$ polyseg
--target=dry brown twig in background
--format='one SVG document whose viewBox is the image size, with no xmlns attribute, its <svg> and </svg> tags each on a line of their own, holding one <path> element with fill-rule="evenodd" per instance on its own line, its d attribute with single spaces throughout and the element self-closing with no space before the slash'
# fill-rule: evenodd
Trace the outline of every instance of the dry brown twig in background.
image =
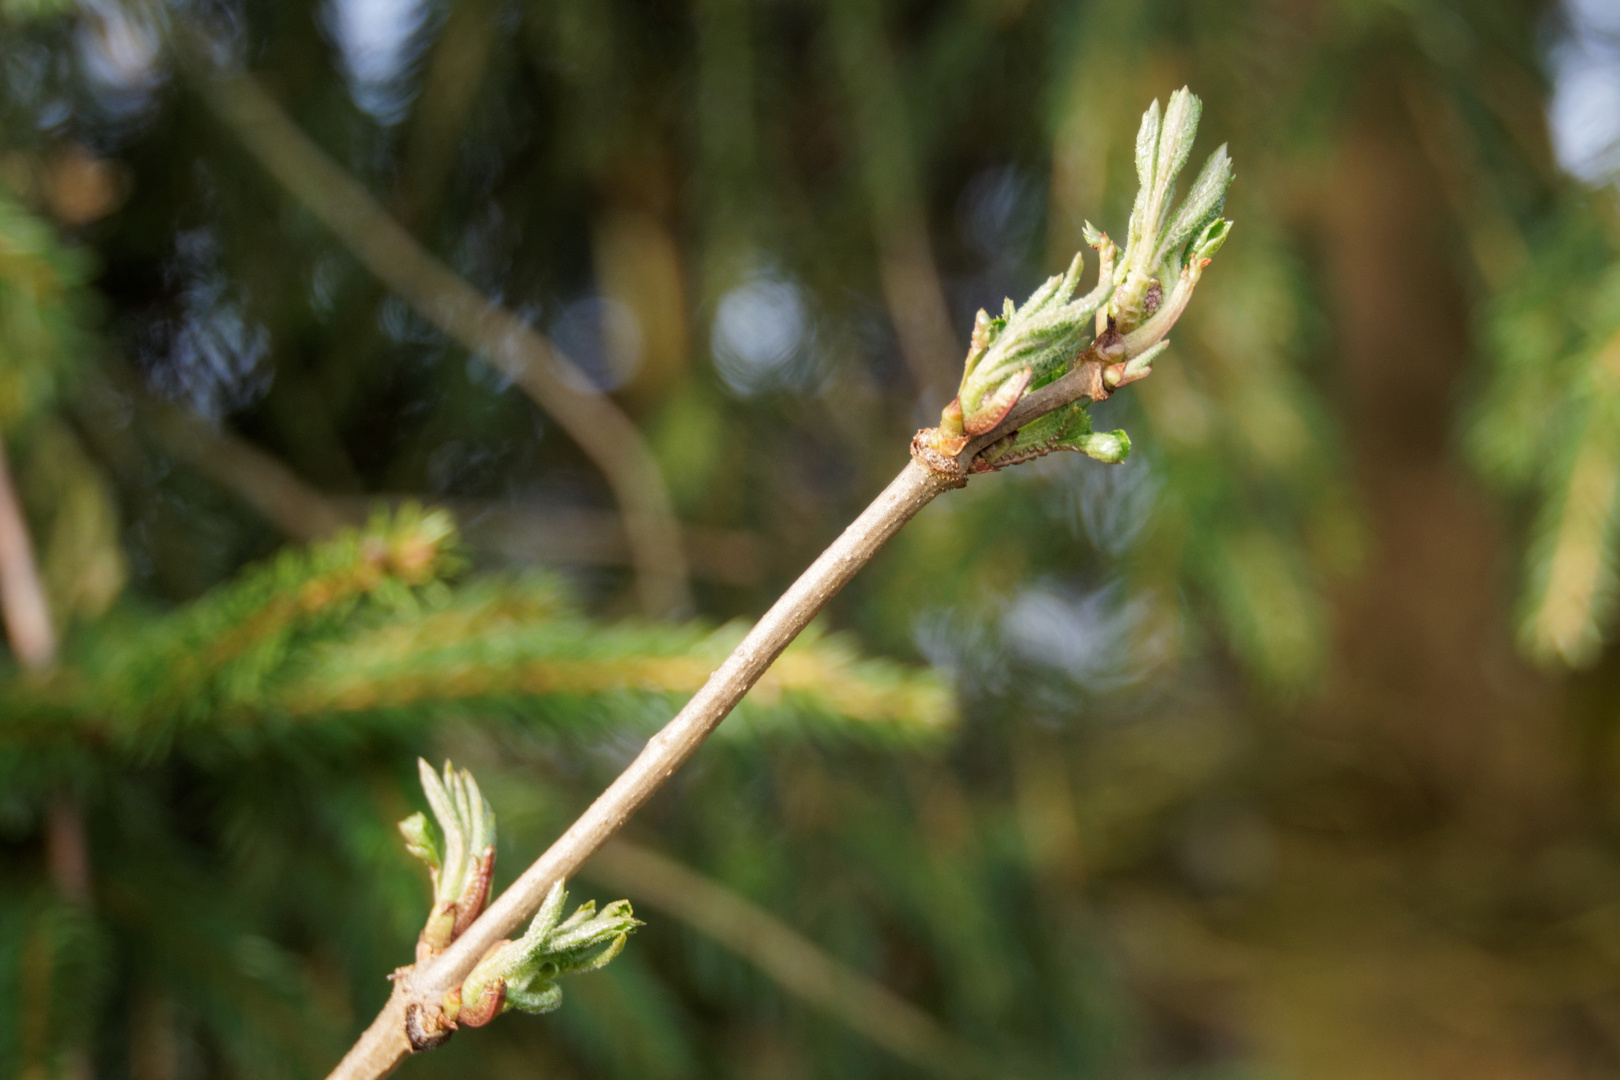
<svg viewBox="0 0 1620 1080">
<path fill-rule="evenodd" d="M 906 1062 L 940 1076 L 984 1077 L 996 1072 L 977 1052 L 924 1012 L 875 981 L 835 959 L 780 920 L 729 889 L 677 861 L 647 847 L 617 837 L 601 848 L 583 869 L 583 875 L 681 921 L 752 964 L 793 995 L 836 1018 Z"/>
<path fill-rule="evenodd" d="M 630 548 L 643 612 L 661 616 L 691 610 L 686 564 L 672 503 L 652 451 L 628 417 L 606 396 L 589 388 L 589 379 L 526 322 L 488 299 L 428 252 L 351 177 L 304 134 L 266 91 L 248 76 L 203 74 L 202 98 L 268 172 L 334 234 L 366 268 L 447 335 L 490 362 L 528 394 L 576 442 L 602 472 L 618 502 Z"/>
<path fill-rule="evenodd" d="M 44 674 L 56 665 L 57 636 L 21 502 L 11 478 L 3 437 L 0 433 L 0 614 L 3 618 L 7 641 L 20 664 L 31 672 Z M 49 876 L 59 896 L 70 904 L 82 906 L 91 902 L 90 867 L 83 815 L 76 801 L 64 793 L 52 799 L 45 812 L 45 853 Z M 74 1048 L 65 1055 L 61 1065 L 62 1075 L 72 1080 L 87 1080 L 91 1075 L 90 1059 L 84 1048 Z"/>
</svg>

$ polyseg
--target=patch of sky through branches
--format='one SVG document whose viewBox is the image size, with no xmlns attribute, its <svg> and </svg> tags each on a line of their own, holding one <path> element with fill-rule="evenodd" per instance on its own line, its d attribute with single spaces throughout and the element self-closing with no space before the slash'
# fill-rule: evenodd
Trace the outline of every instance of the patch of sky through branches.
<svg viewBox="0 0 1620 1080">
<path fill-rule="evenodd" d="M 1611 0 L 1565 0 L 1560 12 L 1558 29 L 1548 56 L 1555 89 L 1547 111 L 1554 147 L 1561 164 L 1574 175 L 1592 184 L 1610 183 L 1620 176 L 1620 5 Z"/>
</svg>

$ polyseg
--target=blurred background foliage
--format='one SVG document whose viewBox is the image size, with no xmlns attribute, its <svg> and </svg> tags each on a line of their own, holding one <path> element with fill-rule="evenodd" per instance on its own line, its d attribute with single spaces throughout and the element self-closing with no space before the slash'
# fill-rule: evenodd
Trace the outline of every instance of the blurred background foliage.
<svg viewBox="0 0 1620 1080">
<path fill-rule="evenodd" d="M 1067 264 L 1086 218 L 1121 236 L 1132 193 L 1130 144 L 1141 109 L 1185 82 L 1206 100 L 1203 148 L 1232 144 L 1236 232 L 1151 377 L 1096 409 L 1137 448 L 1116 468 L 1066 454 L 985 478 L 937 502 L 900 535 L 575 891 L 629 896 L 649 924 L 610 969 L 575 980 L 561 1011 L 468 1034 L 402 1069 L 416 1076 L 1362 1076 L 1591 1077 L 1620 1071 L 1620 662 L 1613 644 L 1620 521 L 1620 10 L 1605 0 L 571 0 L 7 1 L 0 3 L 0 423 L 62 645 L 49 667 L 6 662 L 0 706 L 0 1077 L 322 1076 L 388 993 L 383 975 L 408 959 L 428 894 L 391 826 L 419 806 L 413 759 L 450 757 L 476 771 L 502 822 L 498 886 L 577 813 L 758 614 L 903 462 L 909 435 L 949 398 L 973 315 Z M 648 562 L 646 535 L 680 536 L 686 564 Z M 514 318 L 482 322 L 480 293 Z"/>
</svg>

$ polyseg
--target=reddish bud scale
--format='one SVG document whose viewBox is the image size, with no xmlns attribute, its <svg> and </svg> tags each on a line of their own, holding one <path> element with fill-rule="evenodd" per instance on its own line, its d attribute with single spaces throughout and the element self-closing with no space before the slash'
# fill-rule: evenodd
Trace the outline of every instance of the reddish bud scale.
<svg viewBox="0 0 1620 1080">
<path fill-rule="evenodd" d="M 504 979 L 496 978 L 486 985 L 479 1001 L 473 1006 L 463 1002 L 457 1017 L 457 1026 L 480 1027 L 489 1024 L 502 1010 L 506 995 L 506 983 Z"/>
<path fill-rule="evenodd" d="M 972 414 L 964 416 L 964 430 L 969 435 L 979 435 L 993 430 L 1016 404 L 1031 380 L 1033 371 L 1026 367 L 1008 377 Z"/>
</svg>

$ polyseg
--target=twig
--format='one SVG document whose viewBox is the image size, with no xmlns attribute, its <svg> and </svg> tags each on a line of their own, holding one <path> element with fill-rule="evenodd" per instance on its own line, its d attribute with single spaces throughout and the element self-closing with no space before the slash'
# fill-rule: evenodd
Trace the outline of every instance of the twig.
<svg viewBox="0 0 1620 1080">
<path fill-rule="evenodd" d="M 1072 370 L 1050 383 L 1026 394 L 991 431 L 972 439 L 956 459 L 964 471 L 982 450 L 1017 430 L 1031 420 L 1082 399 L 1101 400 L 1109 396 L 1103 382 L 1104 370 L 1100 361 L 1094 358 L 1095 345 L 1075 365 Z"/>
<path fill-rule="evenodd" d="M 347 172 L 325 155 L 254 80 L 243 75 L 213 75 L 201 89 L 201 98 L 273 177 L 343 242 L 363 265 L 446 334 L 491 362 L 539 404 L 600 468 L 621 508 L 643 610 L 650 614 L 665 615 L 690 609 L 686 565 L 672 504 L 655 460 L 635 425 L 606 396 L 588 389 L 589 379 L 526 322 L 488 299 L 422 248 Z"/>
<path fill-rule="evenodd" d="M 71 904 L 88 907 L 91 899 L 91 870 L 83 816 L 76 800 L 62 795 L 51 802 L 46 812 L 45 847 L 49 877 L 60 895 Z"/>
<path fill-rule="evenodd" d="M 601 848 L 582 870 L 583 875 L 678 919 L 761 970 L 791 994 L 833 1016 L 908 1063 L 936 1074 L 954 1077 L 987 1077 L 999 1073 L 972 1048 L 926 1013 L 872 979 L 836 959 L 777 918 L 717 882 L 653 850 L 617 837 Z"/>
<path fill-rule="evenodd" d="M 389 1074 L 412 1049 L 406 1034 L 407 1009 L 437 1012 L 444 994 L 459 985 L 481 957 L 535 911 L 553 884 L 572 876 L 683 765 L 811 619 L 905 523 L 942 492 L 964 485 L 963 476 L 932 470 L 913 460 L 776 602 L 698 692 L 597 799 L 448 949 L 419 969 L 410 969 L 396 980 L 390 1000 L 327 1080 L 369 1080 Z M 965 476 L 977 451 L 1014 430 L 1014 425 L 1084 397 L 1106 395 L 1095 345 L 1070 373 L 1028 395 L 1029 408 L 1014 408 L 1000 426 L 970 442 L 957 461 Z"/>
<path fill-rule="evenodd" d="M 458 156 L 467 115 L 484 83 L 485 72 L 501 29 L 499 8 L 488 0 L 463 0 L 450 6 L 425 71 L 422 90 L 413 114 L 401 166 L 399 195 L 394 202 L 401 222 L 414 230 L 428 222 L 430 213 L 438 207 Z"/>
<path fill-rule="evenodd" d="M 0 606 L 8 642 L 23 668 L 32 672 L 46 672 L 56 664 L 57 638 L 21 504 L 11 478 L 3 441 L 0 437 Z M 75 801 L 65 796 L 54 799 L 48 806 L 45 821 L 46 862 L 50 877 L 59 894 L 72 904 L 90 903 L 90 868 L 82 815 Z"/>
<path fill-rule="evenodd" d="M 930 471 L 913 461 L 775 603 L 713 675 L 595 802 L 441 955 L 398 979 L 388 1004 L 337 1067 L 328 1080 L 366 1080 L 388 1074 L 411 1050 L 404 1027 L 407 1007 L 436 1011 L 444 994 L 459 985 L 481 956 L 534 912 L 552 885 L 569 877 L 609 839 L 696 750 L 803 628 L 901 526 L 943 491 L 962 485 L 960 480 Z"/>
<path fill-rule="evenodd" d="M 1522 273 L 1530 261 L 1529 245 L 1506 209 L 1501 195 L 1483 179 L 1491 174 L 1480 160 L 1478 150 L 1454 104 L 1410 71 L 1401 78 L 1402 95 L 1419 145 L 1439 181 L 1439 187 L 1465 237 L 1476 270 L 1491 289 L 1500 290 Z"/>
<path fill-rule="evenodd" d="M 405 1020 L 409 1008 L 436 1011 L 445 992 L 457 987 L 487 950 L 513 931 L 536 910 L 552 885 L 571 876 L 684 764 L 802 629 L 905 523 L 942 492 L 964 484 L 960 478 L 927 469 L 913 459 L 899 475 L 779 599 L 683 709 L 648 744 L 624 772 L 598 798 L 443 954 L 398 979 L 388 1003 L 327 1080 L 364 1080 L 387 1075 L 411 1052 Z M 1041 398 L 1045 409 L 1055 408 L 1086 395 L 1098 376 L 1081 366 L 1074 377 L 1066 376 L 1050 385 L 1059 389 Z M 986 445 L 1002 435 L 1001 427 L 975 441 Z M 960 461 L 965 471 L 974 451 L 971 443 Z"/>
</svg>

